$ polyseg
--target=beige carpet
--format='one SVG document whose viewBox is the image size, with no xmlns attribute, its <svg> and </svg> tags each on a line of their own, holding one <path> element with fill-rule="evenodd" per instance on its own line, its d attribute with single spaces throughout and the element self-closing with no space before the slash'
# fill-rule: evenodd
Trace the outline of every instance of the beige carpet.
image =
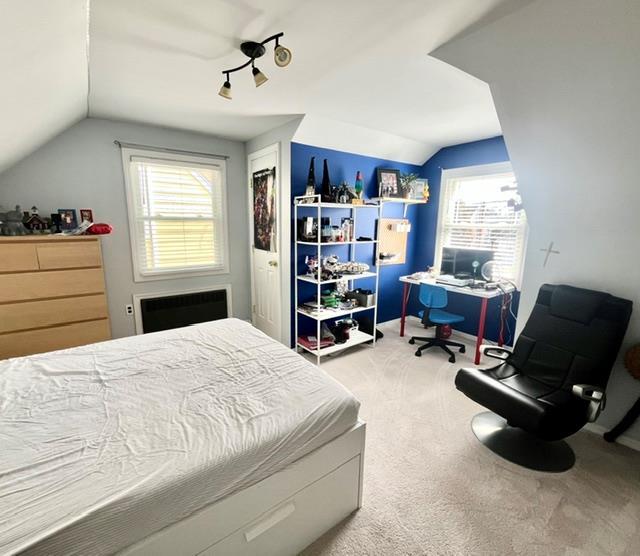
<svg viewBox="0 0 640 556">
<path fill-rule="evenodd" d="M 322 367 L 351 390 L 362 403 L 361 416 L 367 423 L 364 507 L 305 549 L 304 555 L 359 555 L 462 554 L 493 555 L 521 554 L 534 555 L 579 554 L 640 555 L 640 453 L 623 446 L 608 444 L 591 432 L 580 432 L 569 439 L 578 459 L 574 468 L 562 474 L 548 474 L 526 470 L 503 460 L 478 443 L 470 428 L 470 418 L 482 409 L 456 390 L 453 381 L 458 365 L 449 364 L 446 355 L 432 350 L 419 359 L 413 355 L 414 349 L 398 336 L 396 322 L 380 326 L 386 336 L 375 349 L 357 348 L 325 360 Z M 471 349 L 458 358 L 458 364 L 471 365 Z M 412 324 L 408 331 L 419 331 L 418 325 Z"/>
</svg>

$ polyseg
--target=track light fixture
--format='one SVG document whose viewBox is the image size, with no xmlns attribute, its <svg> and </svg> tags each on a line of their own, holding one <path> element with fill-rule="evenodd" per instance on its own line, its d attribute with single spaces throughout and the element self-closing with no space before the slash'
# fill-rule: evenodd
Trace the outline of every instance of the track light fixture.
<svg viewBox="0 0 640 556">
<path fill-rule="evenodd" d="M 238 67 L 222 71 L 225 76 L 225 81 L 219 91 L 219 95 L 226 99 L 232 99 L 231 91 L 230 74 L 238 71 L 250 65 L 256 88 L 262 85 L 269 79 L 255 65 L 255 60 L 261 57 L 265 54 L 266 50 L 264 45 L 275 40 L 274 59 L 277 66 L 281 67 L 285 67 L 291 62 L 292 56 L 291 51 L 285 47 L 279 44 L 279 39 L 285 34 L 281 32 L 266 39 L 259 43 L 251 41 L 243 42 L 240 46 L 242 52 L 250 59 L 246 62 Z"/>
<path fill-rule="evenodd" d="M 292 56 L 291 51 L 287 48 L 279 44 L 279 37 L 276 37 L 276 46 L 274 50 L 274 59 L 276 64 L 280 67 L 286 67 L 291 62 Z"/>
<path fill-rule="evenodd" d="M 226 79 L 219 91 L 219 95 L 224 98 L 230 100 L 232 99 L 231 90 L 231 86 L 228 73 L 227 75 L 226 73 Z"/>
<path fill-rule="evenodd" d="M 257 87 L 265 83 L 268 79 L 257 67 L 253 66 L 252 67 L 252 72 L 256 86 Z"/>
</svg>

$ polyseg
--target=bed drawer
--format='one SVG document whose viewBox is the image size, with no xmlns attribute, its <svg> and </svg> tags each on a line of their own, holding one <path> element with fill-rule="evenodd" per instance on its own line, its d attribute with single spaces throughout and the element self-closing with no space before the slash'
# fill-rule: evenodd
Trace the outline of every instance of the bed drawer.
<svg viewBox="0 0 640 556">
<path fill-rule="evenodd" d="M 43 329 L 4 334 L 0 334 L 0 359 L 40 353 L 79 346 L 110 339 L 110 328 L 108 318 L 89 322 L 66 325 Z"/>
<path fill-rule="evenodd" d="M 0 243 L 0 272 L 9 272 L 32 271 L 39 269 L 35 244 L 12 244 Z"/>
<path fill-rule="evenodd" d="M 13 274 L 0 275 L 0 303 L 82 295 L 96 293 L 103 293 L 105 289 L 103 273 L 102 269 L 87 269 L 83 270 L 53 271 L 45 273 L 25 273 L 20 275 L 18 280 Z"/>
<path fill-rule="evenodd" d="M 37 245 L 37 255 L 39 263 L 40 270 L 49 270 L 75 268 L 100 267 L 102 263 L 101 258 L 100 247 L 97 239 L 93 241 L 80 241 L 61 243 L 45 243 Z"/>
<path fill-rule="evenodd" d="M 334 525 L 358 508 L 360 460 L 360 456 L 356 456 L 332 472 L 308 486 L 277 506 L 199 554 L 203 556 L 219 556 L 233 554 L 266 556 L 296 554 Z"/>
<path fill-rule="evenodd" d="M 105 294 L 99 294 L 70 299 L 66 298 L 6 304 L 0 304 L 0 334 L 15 331 L 26 330 L 82 321 L 108 318 L 108 312 Z"/>
</svg>

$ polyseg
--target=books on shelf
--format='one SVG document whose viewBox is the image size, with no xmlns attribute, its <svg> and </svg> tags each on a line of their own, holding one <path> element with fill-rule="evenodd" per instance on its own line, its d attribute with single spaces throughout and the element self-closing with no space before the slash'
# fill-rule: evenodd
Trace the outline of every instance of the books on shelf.
<svg viewBox="0 0 640 556">
<path fill-rule="evenodd" d="M 332 346 L 336 343 L 331 339 L 321 339 L 318 346 L 317 336 L 306 336 L 302 335 L 298 337 L 298 343 L 303 346 L 311 350 L 315 350 L 319 348 L 323 348 Z"/>
</svg>

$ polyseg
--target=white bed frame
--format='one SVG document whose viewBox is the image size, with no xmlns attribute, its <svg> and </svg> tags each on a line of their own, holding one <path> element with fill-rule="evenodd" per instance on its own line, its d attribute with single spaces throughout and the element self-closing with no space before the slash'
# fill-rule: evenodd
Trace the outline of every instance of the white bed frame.
<svg viewBox="0 0 640 556">
<path fill-rule="evenodd" d="M 184 520 L 159 531 L 119 553 L 129 556 L 168 556 L 258 555 L 262 556 L 296 554 L 362 505 L 362 481 L 366 426 L 364 422 L 359 422 L 350 430 L 295 462 L 283 470 L 247 488 L 210 505 Z"/>
</svg>

